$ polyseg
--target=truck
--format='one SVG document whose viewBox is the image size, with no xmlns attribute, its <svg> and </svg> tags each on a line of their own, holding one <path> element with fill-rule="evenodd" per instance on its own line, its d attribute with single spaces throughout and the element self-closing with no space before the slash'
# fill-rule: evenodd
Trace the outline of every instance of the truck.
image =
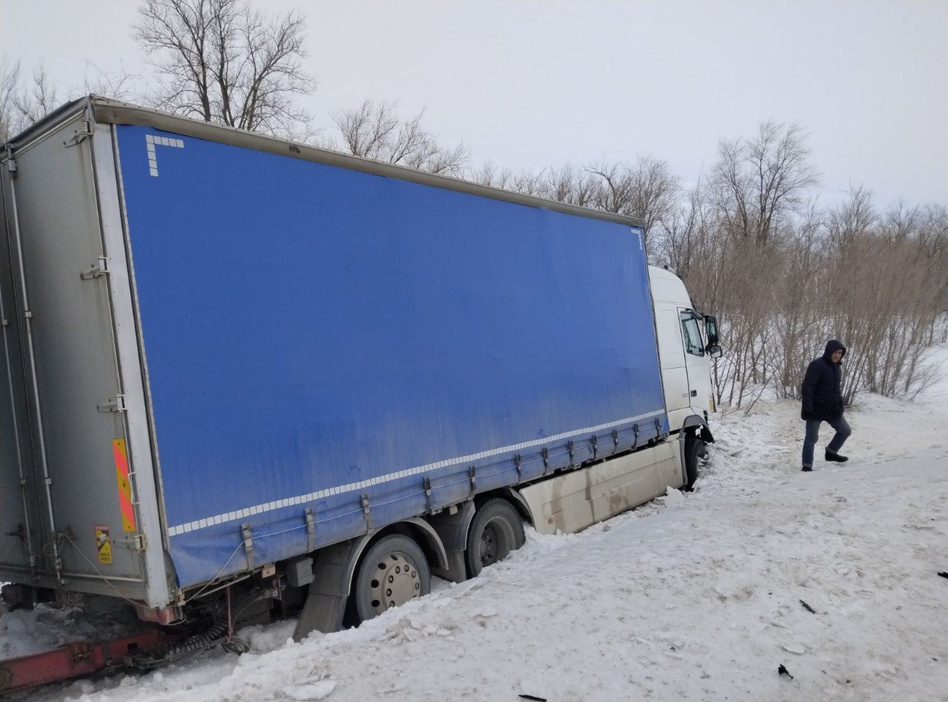
<svg viewBox="0 0 948 702">
<path fill-rule="evenodd" d="M 357 623 L 428 592 L 432 575 L 461 582 L 523 545 L 525 522 L 541 533 L 574 532 L 675 489 L 692 487 L 712 436 L 708 420 L 714 406 L 710 359 L 721 354 L 716 319 L 697 310 L 678 276 L 647 264 L 641 221 L 505 191 L 90 96 L 65 105 L 5 145 L 0 160 L 0 313 L 3 335 L 0 389 L 0 577 L 7 607 L 54 601 L 81 606 L 119 602 L 159 629 L 229 641 L 235 624 L 278 611 L 298 613 L 297 638 Z"/>
</svg>

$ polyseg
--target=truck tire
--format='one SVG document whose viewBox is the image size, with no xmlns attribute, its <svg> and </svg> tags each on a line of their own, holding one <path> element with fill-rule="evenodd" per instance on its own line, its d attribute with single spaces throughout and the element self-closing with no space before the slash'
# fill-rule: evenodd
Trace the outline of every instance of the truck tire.
<svg viewBox="0 0 948 702">
<path fill-rule="evenodd" d="M 359 621 L 370 619 L 393 607 L 403 604 L 410 600 L 430 593 L 430 570 L 426 559 L 420 547 L 408 536 L 394 534 L 383 538 L 370 547 L 362 559 L 357 572 L 354 595 L 356 610 Z"/>
<path fill-rule="evenodd" d="M 686 480 L 685 489 L 689 491 L 693 489 L 694 484 L 698 477 L 700 461 L 707 456 L 707 450 L 705 442 L 693 435 L 687 435 L 685 442 L 685 458 Z"/>
<path fill-rule="evenodd" d="M 506 499 L 496 498 L 486 502 L 477 508 L 468 532 L 465 560 L 469 577 L 474 577 L 485 567 L 501 560 L 523 545 L 525 541 L 523 523 L 519 513 Z"/>
</svg>

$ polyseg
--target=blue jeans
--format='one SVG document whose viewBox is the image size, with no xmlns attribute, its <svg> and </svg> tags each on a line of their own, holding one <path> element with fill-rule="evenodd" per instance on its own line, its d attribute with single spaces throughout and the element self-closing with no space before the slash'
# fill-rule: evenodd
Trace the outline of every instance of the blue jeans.
<svg viewBox="0 0 948 702">
<path fill-rule="evenodd" d="M 814 449 L 819 437 L 819 431 L 822 420 L 806 420 L 806 430 L 802 454 L 802 466 L 807 467 L 812 467 L 814 458 Z M 826 422 L 837 432 L 826 448 L 830 453 L 837 453 L 851 434 L 851 429 L 845 418 L 841 417 L 837 420 L 832 422 Z"/>
</svg>

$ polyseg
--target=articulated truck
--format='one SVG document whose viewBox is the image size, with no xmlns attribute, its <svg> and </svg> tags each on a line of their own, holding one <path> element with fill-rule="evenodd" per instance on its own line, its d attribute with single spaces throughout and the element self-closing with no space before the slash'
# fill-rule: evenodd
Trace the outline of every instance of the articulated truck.
<svg viewBox="0 0 948 702">
<path fill-rule="evenodd" d="M 680 278 L 647 264 L 641 222 L 179 117 L 92 96 L 66 105 L 7 144 L 0 156 L 0 317 L 0 580 L 6 605 L 121 603 L 162 631 L 188 631 L 200 621 L 221 641 L 243 619 L 281 610 L 298 612 L 297 637 L 357 623 L 428 592 L 432 575 L 461 582 L 523 545 L 525 522 L 541 533 L 573 532 L 694 481 L 712 435 L 707 422 L 714 403 L 709 359 L 721 353 L 715 319 L 696 310 Z"/>
</svg>

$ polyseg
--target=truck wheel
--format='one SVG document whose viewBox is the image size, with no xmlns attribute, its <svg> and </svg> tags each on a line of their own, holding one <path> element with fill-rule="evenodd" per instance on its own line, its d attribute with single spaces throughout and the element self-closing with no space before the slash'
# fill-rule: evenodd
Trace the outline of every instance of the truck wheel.
<svg viewBox="0 0 948 702">
<path fill-rule="evenodd" d="M 691 490 L 698 477 L 700 461 L 707 456 L 707 450 L 705 442 L 692 435 L 688 435 L 685 441 L 685 459 L 686 477 L 687 481 L 685 487 L 686 490 Z"/>
<path fill-rule="evenodd" d="M 409 537 L 395 534 L 382 538 L 372 546 L 361 560 L 356 579 L 354 597 L 359 621 L 370 619 L 389 609 L 430 593 L 430 569 L 421 548 Z"/>
<path fill-rule="evenodd" d="M 499 561 L 508 556 L 510 552 L 520 548 L 525 542 L 523 523 L 517 510 L 505 499 L 496 498 L 486 502 L 478 508 L 472 521 L 468 532 L 465 559 L 468 573 L 470 577 L 477 575 L 483 568 Z"/>
</svg>

